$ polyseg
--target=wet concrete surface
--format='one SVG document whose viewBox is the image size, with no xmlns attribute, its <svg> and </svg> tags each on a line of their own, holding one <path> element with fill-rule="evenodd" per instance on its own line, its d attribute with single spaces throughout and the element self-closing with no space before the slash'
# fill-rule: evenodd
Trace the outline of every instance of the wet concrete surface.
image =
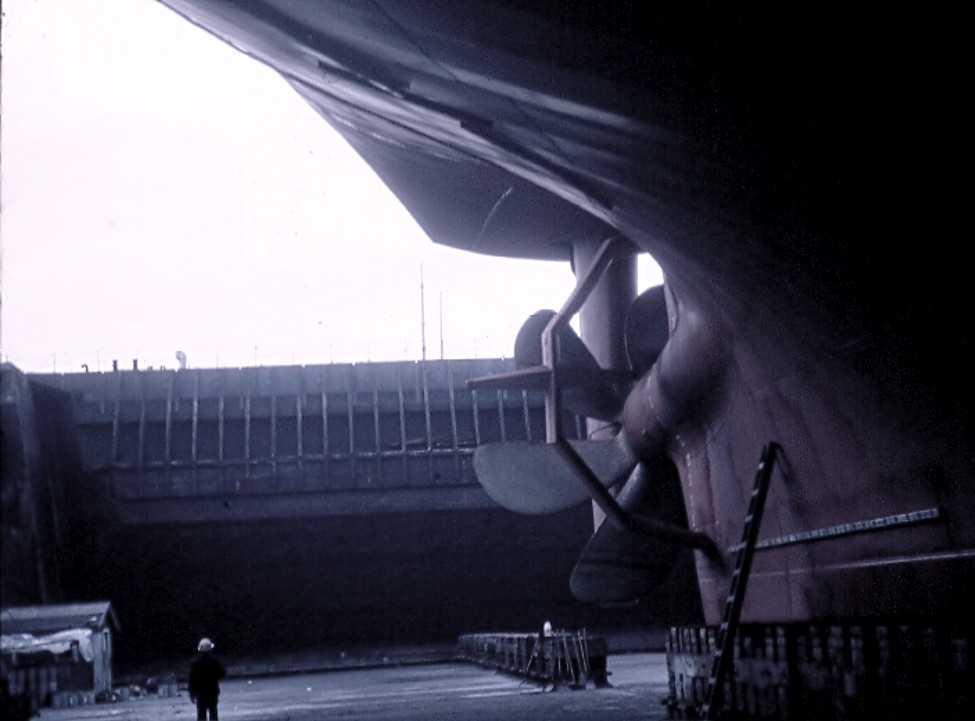
<svg viewBox="0 0 975 721">
<path fill-rule="evenodd" d="M 660 704 L 667 692 L 665 656 L 661 653 L 634 653 L 610 656 L 607 660 L 611 688 L 561 689 L 549 691 L 532 682 L 467 663 L 455 662 L 286 675 L 231 678 L 223 682 L 219 711 L 221 720 L 314 721 L 329 719 L 353 719 L 365 721 L 511 721 L 524 718 L 539 721 L 570 719 L 610 721 L 667 719 L 666 708 Z M 40 718 L 55 721 L 93 721 L 97 719 L 124 721 L 194 720 L 197 715 L 184 689 L 177 698 L 142 697 L 128 701 L 54 710 L 42 709 Z"/>
</svg>

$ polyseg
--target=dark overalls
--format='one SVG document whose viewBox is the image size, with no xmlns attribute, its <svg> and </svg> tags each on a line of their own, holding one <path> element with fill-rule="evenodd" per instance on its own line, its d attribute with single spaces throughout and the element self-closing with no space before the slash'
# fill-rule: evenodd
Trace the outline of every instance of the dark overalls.
<svg viewBox="0 0 975 721">
<path fill-rule="evenodd" d="M 210 652 L 201 652 L 194 660 L 191 665 L 188 689 L 191 701 L 196 703 L 198 713 L 197 717 L 198 721 L 206 721 L 208 712 L 210 721 L 217 721 L 218 717 L 217 703 L 220 691 L 219 680 L 225 677 L 226 673 L 223 664 Z"/>
</svg>

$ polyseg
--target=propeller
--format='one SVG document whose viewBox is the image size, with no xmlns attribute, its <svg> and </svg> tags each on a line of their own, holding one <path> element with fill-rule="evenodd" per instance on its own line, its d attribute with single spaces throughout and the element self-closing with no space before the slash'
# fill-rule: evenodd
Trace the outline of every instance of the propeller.
<svg viewBox="0 0 975 721">
<path fill-rule="evenodd" d="M 551 513 L 590 500 L 587 491 L 566 468 L 565 462 L 552 445 L 510 441 L 481 445 L 475 451 L 473 461 L 476 478 L 491 498 L 508 509 L 527 514 Z M 626 400 L 637 382 L 637 377 L 630 371 L 615 371 L 603 369 L 576 333 L 567 325 L 561 327 L 557 336 L 555 364 L 563 406 L 580 416 L 613 422 L 621 421 Z M 667 314 L 662 285 L 641 294 L 632 304 L 626 320 L 626 342 L 631 367 L 650 369 L 667 340 Z M 617 485 L 628 477 L 637 465 L 637 459 L 625 434 L 621 432 L 614 439 L 569 441 L 571 445 L 591 469 L 600 483 L 607 488 Z M 516 336 L 514 358 L 523 375 L 502 379 L 501 383 L 514 382 L 524 385 L 533 380 L 540 389 L 548 382 L 539 375 L 527 376 L 542 365 L 541 334 L 556 313 L 550 310 L 541 310 L 529 317 Z"/>
<path fill-rule="evenodd" d="M 638 379 L 650 370 L 669 338 L 669 328 L 664 286 L 660 285 L 646 290 L 635 299 L 628 310 L 624 326 L 624 340 L 630 371 L 620 371 L 602 368 L 581 339 L 568 324 L 560 327 L 557 336 L 557 347 L 556 367 L 559 372 L 563 406 L 579 416 L 614 422 L 619 420 L 627 397 Z M 514 359 L 519 368 L 535 368 L 542 364 L 541 336 L 545 328 L 556 314 L 553 310 L 540 310 L 528 318 L 517 334 L 514 349 Z"/>
<path fill-rule="evenodd" d="M 584 549 L 569 582 L 574 595 L 581 600 L 606 603 L 627 601 L 649 596 L 682 559 L 691 564 L 692 556 L 682 552 L 689 544 L 701 546 L 686 529 L 686 518 L 679 480 L 672 462 L 662 455 L 640 460 L 633 451 L 625 427 L 614 439 L 571 441 L 567 443 L 584 462 L 596 483 L 606 489 L 627 479 L 616 501 L 630 522 L 603 522 Z M 647 375 L 669 339 L 669 328 L 664 287 L 660 285 L 642 293 L 632 304 L 625 323 L 625 340 L 630 369 L 624 372 L 603 370 L 580 338 L 566 325 L 557 331 L 555 366 L 562 406 L 582 416 L 613 422 L 623 422 L 626 400 L 638 385 L 638 378 Z M 590 500 L 590 493 L 565 462 L 565 453 L 555 445 L 524 442 L 505 442 L 478 446 L 473 457 L 476 477 L 489 495 L 502 506 L 521 513 L 538 514 L 559 511 Z M 533 377 L 538 387 L 545 387 L 547 376 L 534 372 L 542 366 L 541 335 L 556 313 L 545 309 L 532 315 L 519 330 L 515 345 L 515 360 L 521 370 L 520 382 Z"/>
</svg>

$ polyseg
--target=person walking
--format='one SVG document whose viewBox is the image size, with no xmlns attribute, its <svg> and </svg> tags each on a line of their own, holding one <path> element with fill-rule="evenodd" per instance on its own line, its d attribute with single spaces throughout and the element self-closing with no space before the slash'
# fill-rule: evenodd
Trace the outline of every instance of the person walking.
<svg viewBox="0 0 975 721">
<path fill-rule="evenodd" d="M 218 699 L 220 691 L 219 682 L 226 674 L 225 668 L 219 659 L 213 654 L 214 644 L 209 638 L 202 638 L 198 645 L 198 654 L 191 663 L 188 688 L 190 699 L 197 707 L 197 721 L 207 721 L 207 713 L 211 721 L 218 721 Z"/>
</svg>

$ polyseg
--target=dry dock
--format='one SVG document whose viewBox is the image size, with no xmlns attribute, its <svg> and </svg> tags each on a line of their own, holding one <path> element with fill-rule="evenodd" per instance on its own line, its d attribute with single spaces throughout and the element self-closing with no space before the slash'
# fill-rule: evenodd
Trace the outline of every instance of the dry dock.
<svg viewBox="0 0 975 721">
<path fill-rule="evenodd" d="M 552 721 L 572 718 L 599 721 L 650 720 L 668 718 L 661 701 L 668 689 L 664 654 L 655 653 L 611 655 L 607 661 L 611 688 L 544 691 L 536 684 L 466 663 L 445 663 L 398 666 L 289 675 L 232 678 L 224 682 L 219 711 L 221 720 L 310 721 L 329 719 L 355 719 L 359 721 L 504 721 L 530 718 L 534 721 Z M 47 721 L 93 721 L 100 718 L 121 721 L 195 720 L 195 709 L 183 689 L 175 698 L 146 697 L 120 702 L 56 710 L 44 709 L 41 717 Z"/>
</svg>

